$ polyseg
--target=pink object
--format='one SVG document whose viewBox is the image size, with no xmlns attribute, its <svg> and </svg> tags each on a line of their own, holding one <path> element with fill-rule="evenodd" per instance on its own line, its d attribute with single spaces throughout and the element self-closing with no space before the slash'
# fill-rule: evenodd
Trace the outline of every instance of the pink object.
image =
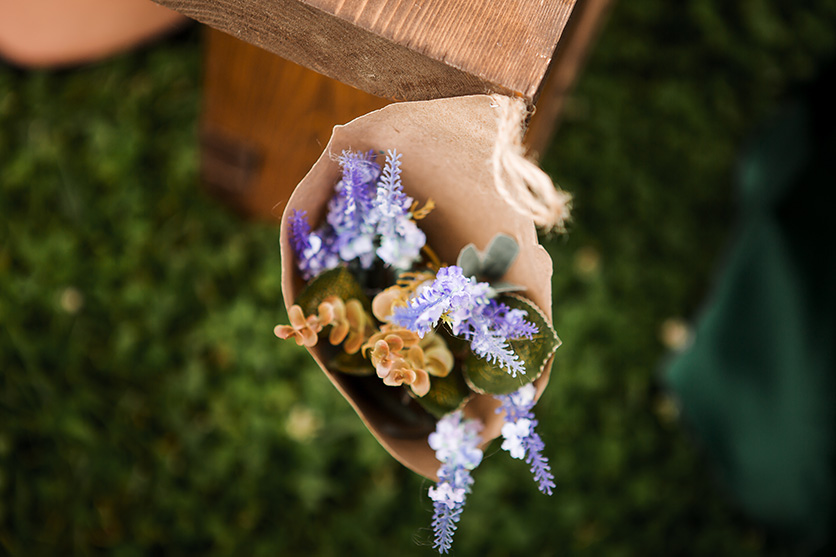
<svg viewBox="0 0 836 557">
<path fill-rule="evenodd" d="M 27 67 L 58 67 L 94 61 L 123 51 L 177 28 L 188 20 L 184 16 L 146 0 L 0 0 L 0 56 L 15 64 Z"/>
</svg>

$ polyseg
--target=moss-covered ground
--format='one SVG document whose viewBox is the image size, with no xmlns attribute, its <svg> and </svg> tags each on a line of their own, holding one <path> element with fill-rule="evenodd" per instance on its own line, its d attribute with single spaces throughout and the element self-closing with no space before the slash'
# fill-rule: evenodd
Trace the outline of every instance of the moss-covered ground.
<svg viewBox="0 0 836 557">
<path fill-rule="evenodd" d="M 242 221 L 199 190 L 197 177 L 201 34 L 194 29 L 159 45 L 80 69 L 30 72 L 0 65 L 0 555 L 431 555 L 429 484 L 390 459 L 302 349 L 274 339 L 271 328 L 283 319 L 276 227 Z M 545 240 L 555 260 L 555 325 L 563 340 L 549 388 L 538 406 L 540 427 L 559 487 L 551 498 L 539 494 L 523 463 L 491 450 L 479 471 L 454 544 L 454 555 L 524 555 L 784 555 L 791 551 L 738 514 L 717 483 L 661 386 L 659 373 L 668 351 L 661 339 L 698 310 L 734 221 L 733 171 L 736 155 L 757 124 L 836 52 L 836 2 L 815 0 L 799 5 L 788 0 L 618 1 L 583 74 L 543 166 L 577 199 L 569 236 Z"/>
</svg>

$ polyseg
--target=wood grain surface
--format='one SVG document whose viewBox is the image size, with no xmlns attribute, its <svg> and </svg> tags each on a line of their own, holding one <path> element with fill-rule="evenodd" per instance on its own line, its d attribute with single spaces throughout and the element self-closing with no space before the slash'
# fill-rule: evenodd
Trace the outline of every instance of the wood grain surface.
<svg viewBox="0 0 836 557">
<path fill-rule="evenodd" d="M 207 35 L 203 115 L 201 124 L 202 178 L 206 188 L 244 215 L 278 221 L 282 209 L 272 212 L 275 205 L 286 200 L 317 159 L 328 142 L 333 127 L 386 105 L 387 101 L 323 76 L 221 32 L 209 29 Z"/>
<path fill-rule="evenodd" d="M 154 0 L 186 15 L 325 75 L 375 95 L 396 100 L 419 100 L 476 93 L 497 92 L 520 96 L 532 104 L 536 99 L 549 68 L 557 44 L 574 6 L 576 0 Z"/>
</svg>

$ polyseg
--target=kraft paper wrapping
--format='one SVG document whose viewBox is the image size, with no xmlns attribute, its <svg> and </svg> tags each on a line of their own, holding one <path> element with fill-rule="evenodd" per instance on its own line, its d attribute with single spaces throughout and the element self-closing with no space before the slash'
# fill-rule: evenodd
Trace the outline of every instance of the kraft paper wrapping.
<svg viewBox="0 0 836 557">
<path fill-rule="evenodd" d="M 296 269 L 295 258 L 287 232 L 289 215 L 294 209 L 306 211 L 312 228 L 324 221 L 328 203 L 341 176 L 341 170 L 335 159 L 343 150 L 360 151 L 397 149 L 402 155 L 402 181 L 406 194 L 423 204 L 430 197 L 437 206 L 428 217 L 418 223 L 427 236 L 427 242 L 445 263 L 454 264 L 460 250 L 470 242 L 482 251 L 498 232 L 513 236 L 520 246 L 520 254 L 503 280 L 527 287 L 523 294 L 539 306 L 551 322 L 551 291 L 552 261 L 545 249 L 539 244 L 533 222 L 510 207 L 495 191 L 490 160 L 497 133 L 497 114 L 489 96 L 477 95 L 429 101 L 395 103 L 334 128 L 332 136 L 322 155 L 296 189 L 284 209 L 281 225 L 282 289 L 285 305 L 289 308 L 305 286 Z M 393 416 L 373 397 L 367 397 L 357 378 L 328 370 L 324 365 L 327 343 L 320 343 L 309 352 L 385 449 L 401 463 L 422 476 L 436 481 L 439 464 L 427 442 L 427 430 L 393 427 Z M 482 448 L 499 435 L 503 420 L 494 410 L 499 405 L 491 396 L 475 395 L 466 405 L 465 414 L 484 423 Z M 538 399 L 548 383 L 551 360 L 536 383 Z M 398 389 L 383 386 L 377 377 L 372 378 L 384 388 L 392 390 L 394 398 L 398 398 Z"/>
</svg>

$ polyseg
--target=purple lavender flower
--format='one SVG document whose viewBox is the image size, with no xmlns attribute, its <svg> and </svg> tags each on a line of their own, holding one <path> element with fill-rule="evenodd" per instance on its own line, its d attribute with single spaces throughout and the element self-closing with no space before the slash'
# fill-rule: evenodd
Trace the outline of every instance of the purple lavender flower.
<svg viewBox="0 0 836 557">
<path fill-rule="evenodd" d="M 421 248 L 426 244 L 426 236 L 411 219 L 406 215 L 397 219 L 389 232 L 384 233 L 377 229 L 382 241 L 376 252 L 377 256 L 386 263 L 398 269 L 409 269 L 420 257 Z"/>
<path fill-rule="evenodd" d="M 295 210 L 289 217 L 289 225 L 292 245 L 297 259 L 297 265 L 304 280 L 308 280 L 327 270 L 337 267 L 340 262 L 334 243 L 334 236 L 330 226 L 326 225 L 314 232 L 310 231 L 305 212 Z"/>
<path fill-rule="evenodd" d="M 370 268 L 374 259 L 374 243 L 375 229 L 370 217 L 373 211 L 376 190 L 375 183 L 381 169 L 374 159 L 373 152 L 363 153 L 355 153 L 344 151 L 338 160 L 342 168 L 342 177 L 336 186 L 335 193 L 328 206 L 327 223 L 332 227 L 335 238 L 335 244 L 340 257 L 344 262 L 359 259 L 362 268 Z"/>
<path fill-rule="evenodd" d="M 522 310 L 510 309 L 506 305 L 488 299 L 489 285 L 464 276 L 460 267 L 450 266 L 439 269 L 435 280 L 430 284 L 419 288 L 417 296 L 406 306 L 396 308 L 390 320 L 396 324 L 418 333 L 421 337 L 443 320 L 451 327 L 453 334 L 462 336 L 470 342 L 472 351 L 478 356 L 486 359 L 504 369 L 514 376 L 525 371 L 524 365 L 508 343 L 512 338 L 531 338 L 537 331 L 537 327 L 524 319 L 526 313 Z"/>
<path fill-rule="evenodd" d="M 343 170 L 343 179 L 356 184 L 367 184 L 374 183 L 377 179 L 380 173 L 380 166 L 375 162 L 376 156 L 373 150 L 365 152 L 360 151 L 355 152 L 344 150 L 337 159 L 338 162 Z"/>
<path fill-rule="evenodd" d="M 420 256 L 420 251 L 426 242 L 426 237 L 410 217 L 409 210 L 413 202 L 412 198 L 404 194 L 400 174 L 400 154 L 391 149 L 387 154 L 383 172 L 378 180 L 374 208 L 369 219 L 376 224 L 376 233 L 381 237 L 381 244 L 375 253 L 386 263 L 400 269 L 409 269 Z"/>
<path fill-rule="evenodd" d="M 538 333 L 538 328 L 533 324 L 526 320 L 527 314 L 525 310 L 510 308 L 505 304 L 491 298 L 489 306 L 483 309 L 483 315 L 493 323 L 495 327 L 499 329 L 504 337 L 511 339 L 523 338 L 532 339 L 534 334 Z"/>
<path fill-rule="evenodd" d="M 540 491 L 550 496 L 556 486 L 547 458 L 541 454 L 545 447 L 541 437 L 533 430 L 538 423 L 532 411 L 536 390 L 533 384 L 527 384 L 509 395 L 498 395 L 494 397 L 502 404 L 497 408 L 496 413 L 505 412 L 505 422 L 501 431 L 504 440 L 500 448 L 509 452 L 513 458 L 524 459 L 529 466 Z"/>
<path fill-rule="evenodd" d="M 461 268 L 456 266 L 449 266 L 439 269 L 435 280 L 430 284 L 419 287 L 417 296 L 411 300 L 408 306 L 396 308 L 391 320 L 396 324 L 416 332 L 423 337 L 428 332 L 444 317 L 447 322 L 451 324 L 454 334 L 459 334 L 462 323 L 470 317 L 474 309 L 488 304 L 487 292 L 488 285 L 463 276 Z"/>
<path fill-rule="evenodd" d="M 525 374 L 525 368 L 519 357 L 508 344 L 507 339 L 498 332 L 489 328 L 489 322 L 485 321 L 479 328 L 472 327 L 464 332 L 464 338 L 470 342 L 473 353 L 493 364 L 497 365 L 515 377 L 519 374 Z M 471 319 L 470 323 L 478 323 L 478 319 Z"/>
<path fill-rule="evenodd" d="M 407 214 L 413 199 L 404 194 L 400 176 L 401 172 L 400 167 L 401 163 L 400 159 L 402 155 L 395 150 L 389 150 L 387 155 L 384 167 L 377 184 L 375 207 L 381 219 L 392 221 Z"/>
<path fill-rule="evenodd" d="M 310 247 L 308 240 L 311 230 L 306 216 L 307 212 L 294 209 L 289 218 L 290 239 L 295 253 L 297 257 L 301 257 L 305 250 Z"/>
<path fill-rule="evenodd" d="M 479 434 L 482 428 L 481 421 L 464 419 L 461 410 L 446 415 L 437 423 L 436 431 L 428 437 L 429 446 L 436 451 L 436 457 L 442 464 L 438 471 L 439 481 L 436 486 L 430 488 L 428 494 L 433 501 L 434 513 L 432 522 L 435 538 L 433 547 L 443 554 L 448 552 L 452 544 L 452 539 L 465 503 L 466 495 L 470 493 L 473 482 L 470 472 L 480 464 L 484 453 L 477 447 L 481 441 Z"/>
<path fill-rule="evenodd" d="M 382 173 L 373 151 L 363 152 L 344 151 L 337 159 L 342 169 L 342 176 L 328 205 L 327 222 L 312 233 L 303 212 L 294 212 L 290 218 L 290 232 L 300 271 L 306 280 L 343 262 L 349 263 L 357 261 L 362 268 L 371 268 L 376 256 L 387 264 L 400 269 L 409 269 L 420 257 L 420 252 L 426 242 L 425 234 L 416 225 L 409 210 L 414 200 L 403 192 L 400 174 L 400 155 L 395 151 L 388 152 L 384 169 Z"/>
</svg>

